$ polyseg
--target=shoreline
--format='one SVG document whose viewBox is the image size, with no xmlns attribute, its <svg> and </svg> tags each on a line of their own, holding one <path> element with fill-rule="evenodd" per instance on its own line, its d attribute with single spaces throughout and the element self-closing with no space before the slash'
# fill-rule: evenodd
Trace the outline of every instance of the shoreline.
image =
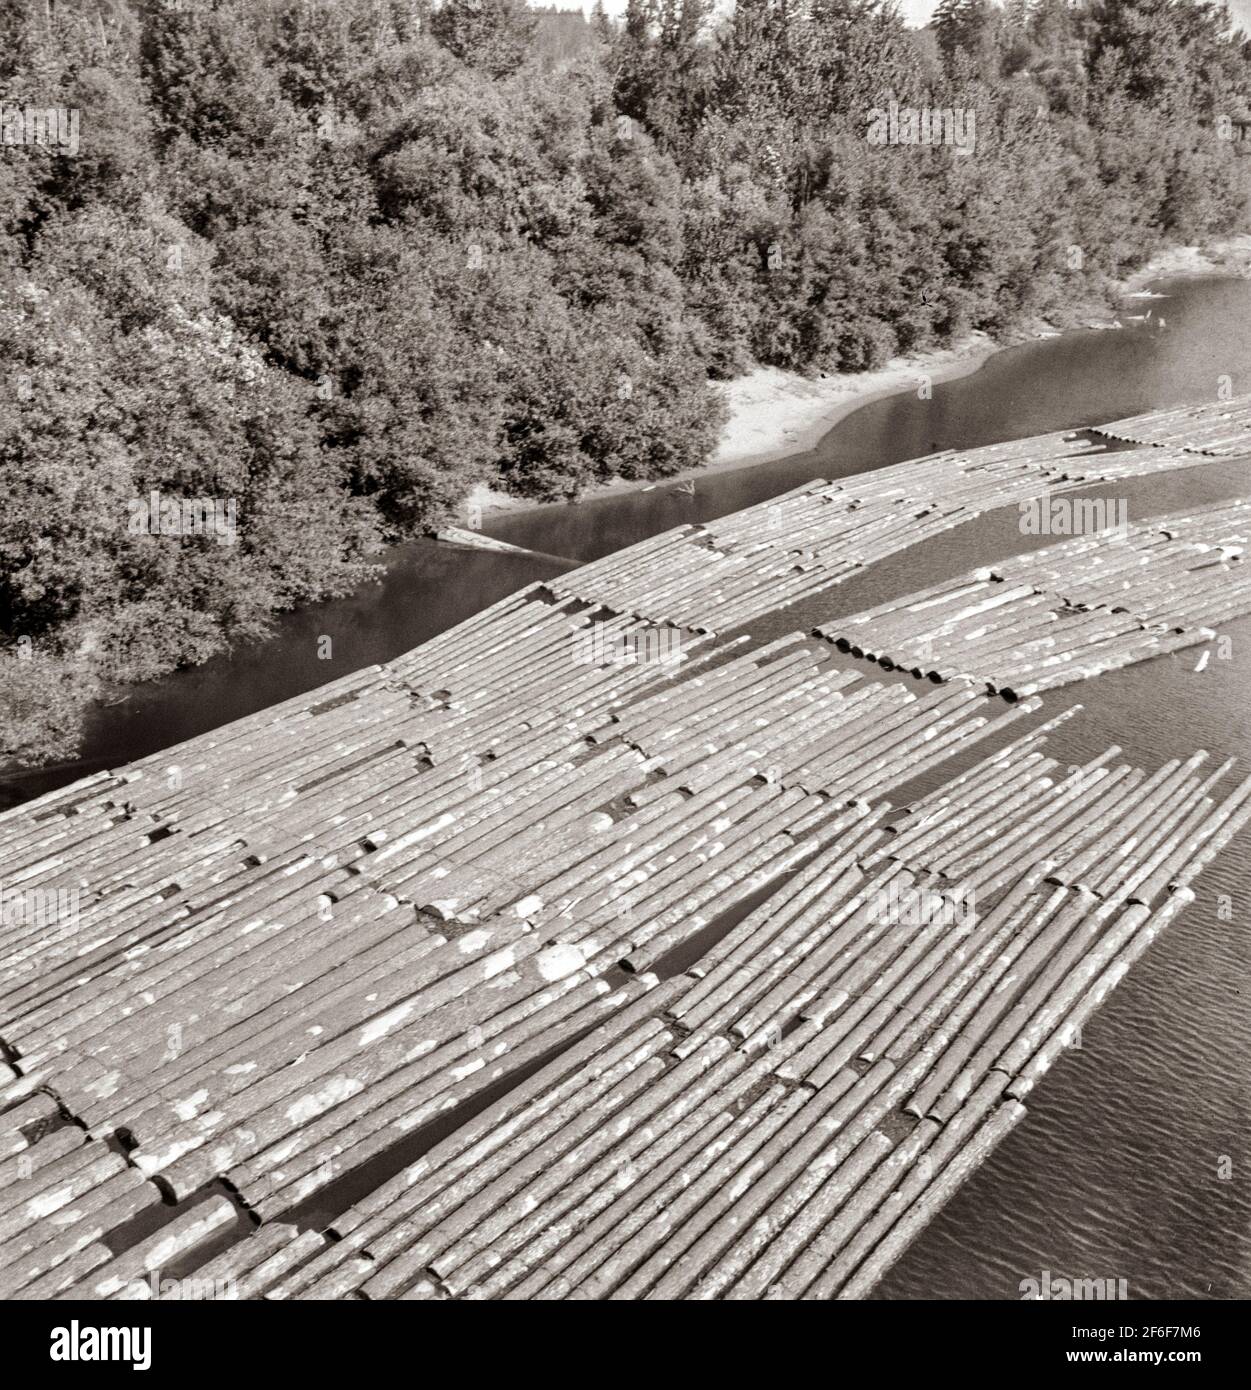
<svg viewBox="0 0 1251 1390">
<path fill-rule="evenodd" d="M 916 376 L 924 370 L 934 383 L 972 375 L 994 354 L 1062 330 L 1037 321 L 997 342 L 981 333 L 954 347 L 898 359 L 875 372 L 810 379 L 774 368 L 759 368 L 722 388 L 733 393 L 732 413 L 712 461 L 674 477 L 690 478 L 752 468 L 802 453 L 859 407 L 916 387 Z M 1108 287 L 1110 297 L 1149 293 L 1139 288 L 1156 282 L 1205 277 L 1251 278 L 1251 233 L 1205 247 L 1169 248 L 1127 278 Z M 487 537 L 511 515 L 570 505 L 567 501 L 539 503 L 502 496 L 491 507 L 484 533 Z M 28 764 L 0 757 L 0 785 L 24 777 L 39 778 L 63 762 Z M 579 501 L 592 501 L 626 492 L 666 488 L 674 479 L 651 482 L 626 482 L 588 490 Z M 1086 308 L 1074 311 L 1065 332 L 1089 330 L 1097 327 Z M 91 769 L 79 755 L 63 764 L 77 764 L 83 774 Z M 121 687 L 114 692 L 122 703 L 129 698 L 130 687 Z"/>
<path fill-rule="evenodd" d="M 731 413 L 716 452 L 706 465 L 677 474 L 680 480 L 768 462 L 814 448 L 829 431 L 857 409 L 881 399 L 920 388 L 923 377 L 930 386 L 973 374 L 994 354 L 1013 344 L 1000 344 L 984 333 L 976 331 L 949 348 L 929 350 L 892 359 L 881 367 L 867 372 L 823 374 L 811 379 L 777 368 L 762 366 L 722 387 Z"/>
<path fill-rule="evenodd" d="M 775 367 L 761 366 L 729 382 L 717 384 L 731 410 L 716 451 L 705 464 L 659 479 L 647 481 L 621 480 L 592 486 L 572 501 L 534 502 L 479 485 L 467 499 L 480 505 L 483 518 L 503 517 L 668 486 L 742 468 L 764 465 L 813 449 L 828 432 L 861 407 L 917 387 L 923 375 L 934 385 L 974 374 L 992 355 L 1044 338 L 1114 327 L 1087 307 L 1074 306 L 1072 320 L 1062 326 L 1039 320 L 999 340 L 977 330 L 952 346 L 898 357 L 871 371 L 806 376 Z M 1168 247 L 1130 275 L 1109 285 L 1111 297 L 1139 295 L 1153 282 L 1213 275 L 1251 276 L 1251 232 L 1223 238 L 1209 244 Z"/>
<path fill-rule="evenodd" d="M 934 385 L 975 373 L 994 354 L 1042 335 L 1021 335 L 1010 341 L 998 342 L 979 330 L 952 346 L 894 358 L 881 367 L 867 372 L 826 374 L 811 378 L 776 367 L 760 366 L 729 382 L 715 384 L 731 410 L 716 451 L 705 463 L 656 480 L 622 480 L 590 486 L 576 500 L 536 502 L 514 497 L 483 486 L 474 489 L 468 500 L 480 505 L 484 518 L 510 516 L 678 484 L 742 468 L 767 464 L 814 448 L 827 433 L 850 414 L 871 402 L 917 388 L 923 375 Z"/>
<path fill-rule="evenodd" d="M 1180 279 L 1209 276 L 1228 276 L 1238 278 L 1251 278 L 1251 233 L 1238 233 L 1215 241 L 1203 246 L 1173 246 L 1157 254 L 1141 268 L 1116 284 L 1121 294 L 1138 294 L 1151 282 L 1166 279 Z"/>
</svg>

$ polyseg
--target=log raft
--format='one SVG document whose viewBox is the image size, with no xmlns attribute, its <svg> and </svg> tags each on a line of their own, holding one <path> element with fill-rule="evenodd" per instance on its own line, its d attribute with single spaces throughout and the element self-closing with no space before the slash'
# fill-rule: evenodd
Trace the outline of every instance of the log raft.
<svg viewBox="0 0 1251 1390">
<path fill-rule="evenodd" d="M 935 682 L 967 681 L 1013 702 L 1053 687 L 1214 640 L 1217 624 L 1251 612 L 1251 575 L 1242 561 L 1251 531 L 1251 501 L 1242 499 L 1186 513 L 1151 518 L 1124 531 L 1086 536 L 1009 559 L 819 627 L 815 633 L 853 656 Z"/>
<path fill-rule="evenodd" d="M 848 1298 L 866 1293 L 1025 1110 L 1025 1099 L 1079 1025 L 1191 897 L 1196 876 L 1251 821 L 1251 786 L 1196 756 L 1136 769 L 1113 748 L 1073 770 L 1046 753 L 1059 713 L 984 757 L 978 745 L 1042 708 L 1030 689 L 1103 656 L 1133 659 L 1144 631 L 1183 637 L 1242 608 L 1246 513 L 1229 506 L 1160 519 L 1123 551 L 1078 542 L 931 589 L 860 616 L 847 630 L 866 652 L 941 682 L 933 689 L 864 679 L 817 639 L 795 631 L 767 643 L 724 633 L 990 508 L 1097 480 L 1203 463 L 1205 456 L 1157 446 L 1111 455 L 1064 434 L 931 458 L 794 492 L 702 527 L 685 527 L 510 596 L 408 654 L 0 814 L 6 941 L 0 964 L 0 1297 L 147 1297 L 167 1267 L 243 1298 Z M 1003 650 L 1024 654 L 1013 708 L 964 682 L 953 654 L 908 657 L 898 639 L 913 631 L 984 660 Z M 925 775 L 931 789 L 900 807 L 888 801 Z M 349 1205 L 332 1195 L 345 1177 L 367 1194 Z M 1067 585 L 1071 615 L 1049 608 L 1051 590 Z M 330 1202 L 329 1226 L 308 1230 L 317 1202 Z"/>
<path fill-rule="evenodd" d="M 1220 457 L 1233 457 L 1251 453 L 1251 393 L 1224 401 L 1153 412 L 1112 422 L 1096 427 L 1096 433 L 1159 448 Z"/>
</svg>

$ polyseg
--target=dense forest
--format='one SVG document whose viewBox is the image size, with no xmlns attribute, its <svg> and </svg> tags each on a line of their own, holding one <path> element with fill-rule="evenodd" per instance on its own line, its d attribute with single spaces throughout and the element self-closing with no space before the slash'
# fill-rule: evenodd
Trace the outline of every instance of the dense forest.
<svg viewBox="0 0 1251 1390">
<path fill-rule="evenodd" d="M 943 0 L 930 28 L 909 31 L 887 0 L 747 0 L 715 12 L 708 0 L 631 0 L 623 22 L 529 10 L 515 0 L 4 0 L 0 12 L 0 346 L 8 381 L 0 396 L 0 759 L 44 760 L 72 750 L 83 703 L 114 683 L 151 677 L 262 635 L 275 612 L 346 591 L 376 574 L 381 547 L 438 522 L 479 483 L 534 499 L 568 498 L 598 480 L 666 477 L 708 457 L 724 420 L 716 383 L 762 362 L 802 372 L 857 370 L 982 329 L 994 334 L 1101 299 L 1109 282 L 1168 242 L 1189 242 L 1244 225 L 1251 161 L 1235 157 L 1229 124 L 1251 111 L 1251 46 L 1220 8 L 1173 0 Z M 975 114 L 975 148 L 868 138 L 887 103 Z M 227 498 L 237 513 L 237 536 L 135 529 L 135 502 Z M 73 112 L 74 123 L 31 122 L 30 110 Z"/>
</svg>

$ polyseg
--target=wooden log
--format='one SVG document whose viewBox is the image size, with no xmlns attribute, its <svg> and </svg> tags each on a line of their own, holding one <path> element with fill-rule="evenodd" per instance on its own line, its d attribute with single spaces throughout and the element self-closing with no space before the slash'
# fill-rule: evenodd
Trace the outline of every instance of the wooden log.
<svg viewBox="0 0 1251 1390">
<path fill-rule="evenodd" d="M 812 1298 L 828 1298 L 835 1287 L 839 1299 L 856 1299 L 865 1297 L 988 1154 L 1025 1115 L 1025 1108 L 1012 1100 L 999 1107 L 913 1201 L 871 1253 L 852 1271 L 846 1271 L 837 1260 L 805 1296 Z"/>
<path fill-rule="evenodd" d="M 98 1246 L 141 1213 L 152 1213 L 163 1204 L 159 1191 L 135 1170 L 125 1167 L 74 1202 L 34 1224 L 0 1248 L 0 1297 L 9 1298 L 23 1296 L 20 1291 L 56 1281 L 52 1271 L 65 1264 L 70 1269 L 70 1282 L 76 1281 L 74 1258 Z"/>
<path fill-rule="evenodd" d="M 92 1297 L 105 1298 L 121 1291 L 129 1284 L 170 1264 L 237 1219 L 237 1210 L 226 1197 L 212 1197 L 192 1208 L 91 1275 L 88 1287 Z"/>
<path fill-rule="evenodd" d="M 1182 887 L 1134 931 L 1109 965 L 1100 973 L 1081 982 L 1078 990 L 1068 992 L 1050 1012 L 1050 1018 L 1063 1017 L 1048 1039 L 1035 1047 L 1027 1061 L 1023 1062 L 1007 1090 L 1007 1094 L 1021 1101 L 1080 1033 L 1081 1027 L 1106 996 L 1121 980 L 1134 962 L 1178 913 L 1190 904 L 1194 896 L 1192 890 Z M 1031 1042 L 1044 1032 L 1040 1026 Z"/>
</svg>

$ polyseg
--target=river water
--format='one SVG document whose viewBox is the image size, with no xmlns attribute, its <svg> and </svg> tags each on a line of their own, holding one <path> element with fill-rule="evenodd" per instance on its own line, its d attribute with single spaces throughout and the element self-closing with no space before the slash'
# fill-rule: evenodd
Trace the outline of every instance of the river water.
<svg viewBox="0 0 1251 1390">
<path fill-rule="evenodd" d="M 1242 837 L 1204 875 L 1197 900 L 1136 966 L 1029 1101 L 1029 1114 L 902 1259 L 876 1292 L 880 1298 L 1018 1298 L 1021 1280 L 1043 1276 L 1125 1278 L 1131 1298 L 1251 1298 L 1251 878 Z M 929 401 L 908 393 L 873 402 L 840 422 L 815 448 L 777 462 L 698 478 L 690 496 L 669 485 L 490 519 L 486 531 L 545 555 L 492 554 L 415 541 L 392 552 L 383 584 L 282 617 L 270 641 L 132 690 L 125 701 L 94 712 L 77 762 L 0 779 L 0 809 L 102 767 L 145 755 L 364 666 L 390 659 L 517 588 L 686 521 L 707 520 L 766 499 L 812 478 L 858 472 L 947 447 L 970 447 L 1216 397 L 1225 377 L 1234 393 L 1251 391 L 1251 283 L 1225 278 L 1159 284 L 1167 298 L 1124 304 L 1125 331 L 1094 331 L 1031 343 L 997 354 L 973 375 L 937 385 Z M 1129 759 L 1150 767 L 1198 748 L 1251 765 L 1251 707 L 1247 701 L 1250 620 L 1231 625 L 1233 658 L 1195 672 L 1193 652 L 1159 659 L 1049 694 L 1049 712 L 1080 700 L 1086 711 L 1052 737 L 1054 756 L 1080 763 L 1115 741 Z M 1012 510 L 995 513 L 883 563 L 829 594 L 751 625 L 761 636 L 807 627 L 1030 547 Z M 1131 518 L 1251 492 L 1246 465 L 1232 462 L 1090 492 L 1127 499 Z M 332 637 L 332 660 L 320 659 L 324 636 Z M 1128 322 L 1151 307 L 1151 323 Z"/>
</svg>

